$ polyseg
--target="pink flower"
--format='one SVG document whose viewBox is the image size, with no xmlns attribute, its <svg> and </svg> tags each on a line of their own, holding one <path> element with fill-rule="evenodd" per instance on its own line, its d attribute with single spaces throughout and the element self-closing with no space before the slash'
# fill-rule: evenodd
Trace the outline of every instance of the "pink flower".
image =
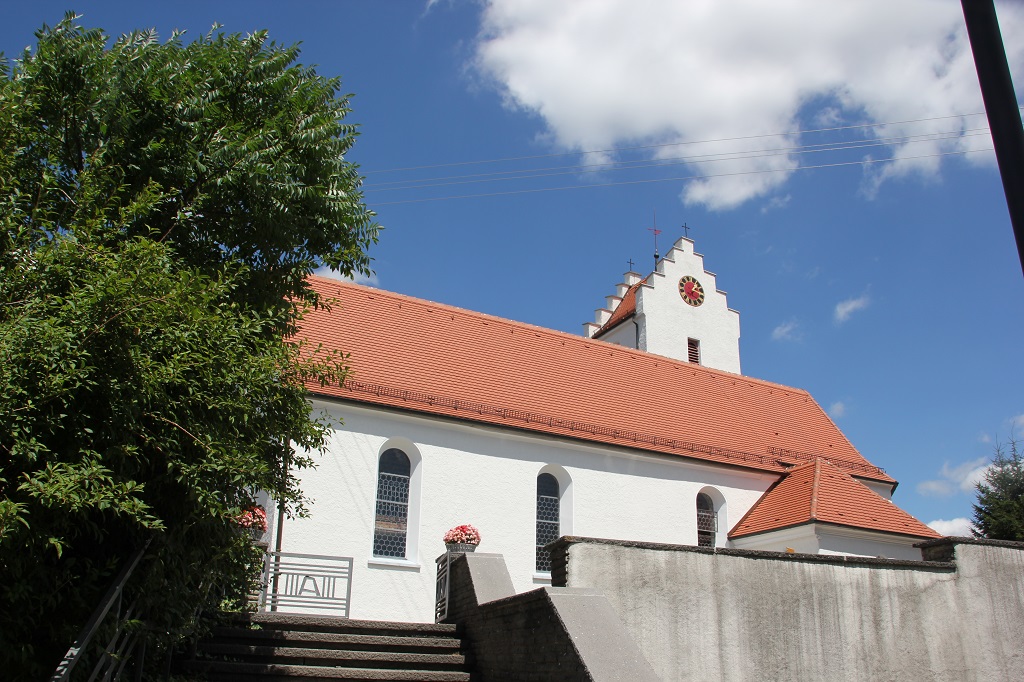
<svg viewBox="0 0 1024 682">
<path fill-rule="evenodd" d="M 266 513 L 264 509 L 258 505 L 243 512 L 236 520 L 241 527 L 249 529 L 257 529 L 264 533 L 267 531 L 268 525 Z"/>
<path fill-rule="evenodd" d="M 473 526 L 468 524 L 465 524 L 454 527 L 445 533 L 443 540 L 447 545 L 453 543 L 478 545 L 482 538 L 480 532 Z"/>
</svg>

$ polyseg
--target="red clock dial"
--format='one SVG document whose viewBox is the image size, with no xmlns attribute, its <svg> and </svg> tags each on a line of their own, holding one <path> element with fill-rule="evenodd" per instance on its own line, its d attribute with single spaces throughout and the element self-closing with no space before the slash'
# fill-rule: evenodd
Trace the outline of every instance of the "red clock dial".
<svg viewBox="0 0 1024 682">
<path fill-rule="evenodd" d="M 694 307 L 699 306 L 704 302 L 705 294 L 703 287 L 696 278 L 689 276 L 683 276 L 679 282 L 679 291 L 681 296 L 686 303 Z"/>
</svg>

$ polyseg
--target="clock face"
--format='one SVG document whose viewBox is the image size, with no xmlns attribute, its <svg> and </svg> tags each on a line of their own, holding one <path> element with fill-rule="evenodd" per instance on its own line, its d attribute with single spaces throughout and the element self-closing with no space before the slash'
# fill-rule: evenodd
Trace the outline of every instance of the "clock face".
<svg viewBox="0 0 1024 682">
<path fill-rule="evenodd" d="M 679 282 L 679 291 L 681 296 L 686 303 L 694 307 L 699 306 L 704 302 L 705 294 L 703 287 L 693 276 L 683 276 Z"/>
</svg>

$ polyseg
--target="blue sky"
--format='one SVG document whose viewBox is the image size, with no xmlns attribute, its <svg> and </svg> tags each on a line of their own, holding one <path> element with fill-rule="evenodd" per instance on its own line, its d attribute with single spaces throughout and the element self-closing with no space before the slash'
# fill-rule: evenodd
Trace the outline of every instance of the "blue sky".
<svg viewBox="0 0 1024 682">
<path fill-rule="evenodd" d="M 362 134 L 351 156 L 366 174 L 366 198 L 386 229 L 374 250 L 375 286 L 578 334 L 633 260 L 645 275 L 653 266 L 651 228 L 656 214 L 663 249 L 689 226 L 690 236 L 741 317 L 743 373 L 809 390 L 862 453 L 901 482 L 894 501 L 926 522 L 970 517 L 971 482 L 998 441 L 1024 433 L 1023 361 L 1024 285 L 984 117 L 957 0 L 765 3 L 751 0 L 712 3 L 624 0 L 561 3 L 538 0 L 160 3 L 81 2 L 73 6 L 87 24 L 114 34 L 154 26 L 163 38 L 177 28 L 199 36 L 217 21 L 232 33 L 266 28 L 278 43 L 303 42 L 302 62 L 342 78 Z M 42 24 L 58 22 L 69 4 L 44 1 L 4 4 L 0 51 L 17 56 Z M 1006 2 L 997 3 L 1015 81 L 1024 80 L 1024 10 Z"/>
</svg>

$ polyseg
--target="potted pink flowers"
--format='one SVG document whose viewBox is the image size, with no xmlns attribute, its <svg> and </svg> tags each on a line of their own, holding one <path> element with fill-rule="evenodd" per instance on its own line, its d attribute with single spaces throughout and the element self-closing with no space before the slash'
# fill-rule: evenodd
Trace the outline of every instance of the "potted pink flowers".
<svg viewBox="0 0 1024 682">
<path fill-rule="evenodd" d="M 260 506 L 255 506 L 246 510 L 237 518 L 237 522 L 240 527 L 248 530 L 254 540 L 258 540 L 266 533 L 268 526 L 266 511 Z"/>
<path fill-rule="evenodd" d="M 448 552 L 453 553 L 463 553 L 475 551 L 476 547 L 481 541 L 481 535 L 478 529 L 468 523 L 454 527 L 446 532 L 443 539 Z"/>
</svg>

